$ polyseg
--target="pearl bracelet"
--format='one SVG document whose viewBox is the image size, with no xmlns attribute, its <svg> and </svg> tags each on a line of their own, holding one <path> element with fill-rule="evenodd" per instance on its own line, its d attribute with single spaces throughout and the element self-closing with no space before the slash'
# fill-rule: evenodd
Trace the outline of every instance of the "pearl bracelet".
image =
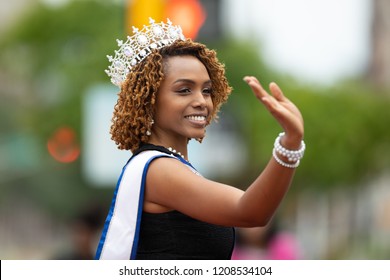
<svg viewBox="0 0 390 280">
<path fill-rule="evenodd" d="M 301 142 L 301 146 L 299 150 L 289 150 L 284 147 L 280 144 L 280 138 L 284 136 L 285 132 L 281 132 L 275 140 L 274 144 L 273 155 L 274 159 L 281 165 L 285 167 L 291 168 L 295 168 L 299 166 L 300 161 L 303 157 L 306 146 L 303 140 Z M 293 163 L 287 163 L 282 160 L 278 157 L 278 154 L 282 155 L 286 157 L 287 157 L 289 162 L 295 162 Z"/>
<path fill-rule="evenodd" d="M 292 163 L 287 163 L 282 160 L 278 157 L 275 149 L 273 149 L 273 156 L 274 158 L 277 162 L 278 163 L 284 167 L 291 168 L 295 168 L 299 166 L 300 162 L 299 160 L 294 163 L 290 164 Z"/>
</svg>

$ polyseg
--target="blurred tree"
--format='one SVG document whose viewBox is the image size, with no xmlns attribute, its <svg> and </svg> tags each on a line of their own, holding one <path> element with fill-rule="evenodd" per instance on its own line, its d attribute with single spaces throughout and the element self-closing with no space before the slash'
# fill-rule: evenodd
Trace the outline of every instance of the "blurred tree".
<svg viewBox="0 0 390 280">
<path fill-rule="evenodd" d="M 65 5 L 56 7 L 46 6 L 40 2 L 4 34 L 0 42 L 0 94 L 2 101 L 0 105 L 1 119 L 0 156 L 0 193 L 15 191 L 38 200 L 40 204 L 52 209 L 55 214 L 68 215 L 77 210 L 77 205 L 82 205 L 85 199 L 92 199 L 105 190 L 90 190 L 81 176 L 79 160 L 69 164 L 58 163 L 49 155 L 45 144 L 57 129 L 65 126 L 73 129 L 76 133 L 75 137 L 80 143 L 81 115 L 81 102 L 86 88 L 93 84 L 106 78 L 104 70 L 107 66 L 106 54 L 111 53 L 116 46 L 115 39 L 125 35 L 123 23 L 124 15 L 123 5 L 108 3 L 101 1 L 70 1 Z"/>
<path fill-rule="evenodd" d="M 244 187 L 259 173 L 259 158 L 264 165 L 269 159 L 275 135 L 280 131 L 279 126 L 259 104 L 242 80 L 245 75 L 257 75 L 266 89 L 271 81 L 277 82 L 288 97 L 299 106 L 305 119 L 305 140 L 307 144 L 307 151 L 297 172 L 294 184 L 300 186 L 297 190 L 304 188 L 320 188 L 325 190 L 331 188 L 352 186 L 386 171 L 390 166 L 390 132 L 387 128 L 390 115 L 388 108 L 390 104 L 389 96 L 376 90 L 377 94 L 371 94 L 375 90 L 358 78 L 354 80 L 341 82 L 333 87 L 320 87 L 312 85 L 300 84 L 288 77 L 279 75 L 269 70 L 259 59 L 254 45 L 229 41 L 222 41 L 214 47 L 218 49 L 219 57 L 227 64 L 227 75 L 234 89 L 233 93 L 224 109 L 235 116 L 238 129 L 244 134 L 250 157 L 248 163 L 247 172 L 237 179 Z"/>
</svg>

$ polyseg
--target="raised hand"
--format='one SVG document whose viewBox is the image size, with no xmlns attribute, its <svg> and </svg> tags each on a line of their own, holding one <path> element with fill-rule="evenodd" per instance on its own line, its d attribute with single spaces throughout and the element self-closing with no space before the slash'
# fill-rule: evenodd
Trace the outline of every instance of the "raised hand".
<svg viewBox="0 0 390 280">
<path fill-rule="evenodd" d="M 269 85 L 270 94 L 264 89 L 256 77 L 251 76 L 247 76 L 243 79 L 251 88 L 256 97 L 263 103 L 266 108 L 278 122 L 286 133 L 282 140 L 283 144 L 286 148 L 295 149 L 299 147 L 304 134 L 304 125 L 303 118 L 299 110 L 289 99 L 285 97 L 283 93 L 277 84 L 273 82 Z"/>
</svg>

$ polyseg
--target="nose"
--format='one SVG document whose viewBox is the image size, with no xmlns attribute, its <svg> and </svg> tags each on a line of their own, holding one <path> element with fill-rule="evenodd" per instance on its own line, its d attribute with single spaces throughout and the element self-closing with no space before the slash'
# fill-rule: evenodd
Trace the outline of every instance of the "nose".
<svg viewBox="0 0 390 280">
<path fill-rule="evenodd" d="M 194 97 L 193 107 L 198 108 L 204 109 L 206 107 L 207 103 L 206 97 L 201 91 L 197 91 Z"/>
</svg>

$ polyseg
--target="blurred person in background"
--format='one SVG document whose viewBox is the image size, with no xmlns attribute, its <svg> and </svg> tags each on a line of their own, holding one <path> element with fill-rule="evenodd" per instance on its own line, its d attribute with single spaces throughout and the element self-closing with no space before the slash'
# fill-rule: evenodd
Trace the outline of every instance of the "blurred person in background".
<svg viewBox="0 0 390 280">
<path fill-rule="evenodd" d="M 236 242 L 232 256 L 232 260 L 294 260 L 302 258 L 297 240 L 293 234 L 285 230 L 281 229 L 277 220 L 275 218 L 264 227 L 242 228 L 237 228 L 236 235 Z"/>
<path fill-rule="evenodd" d="M 79 212 L 70 220 L 69 227 L 69 247 L 54 255 L 53 259 L 62 260 L 93 260 L 100 231 L 102 227 L 102 207 L 90 204 Z"/>
<path fill-rule="evenodd" d="M 211 121 L 216 118 L 222 104 L 226 102 L 231 89 L 225 76 L 224 65 L 218 61 L 215 51 L 208 49 L 205 45 L 184 38 L 180 27 L 168 22 L 155 23 L 152 19 L 142 30 L 134 29 L 134 36 L 128 36 L 126 41 L 118 40 L 118 49 L 113 56 L 108 56 L 111 65 L 106 72 L 120 89 L 112 120 L 111 135 L 119 149 L 130 150 L 133 154 L 123 169 L 118 182 L 96 254 L 96 259 L 230 259 L 235 241 L 234 227 L 254 227 L 267 225 L 288 190 L 305 148 L 303 119 L 297 107 L 284 96 L 280 88 L 274 83 L 269 85 L 270 95 L 255 77 L 247 76 L 244 80 L 257 98 L 277 121 L 284 132 L 277 136 L 269 163 L 254 181 L 245 192 L 235 187 L 209 180 L 200 175 L 190 163 L 187 146 L 191 138 L 201 142 Z"/>
</svg>

